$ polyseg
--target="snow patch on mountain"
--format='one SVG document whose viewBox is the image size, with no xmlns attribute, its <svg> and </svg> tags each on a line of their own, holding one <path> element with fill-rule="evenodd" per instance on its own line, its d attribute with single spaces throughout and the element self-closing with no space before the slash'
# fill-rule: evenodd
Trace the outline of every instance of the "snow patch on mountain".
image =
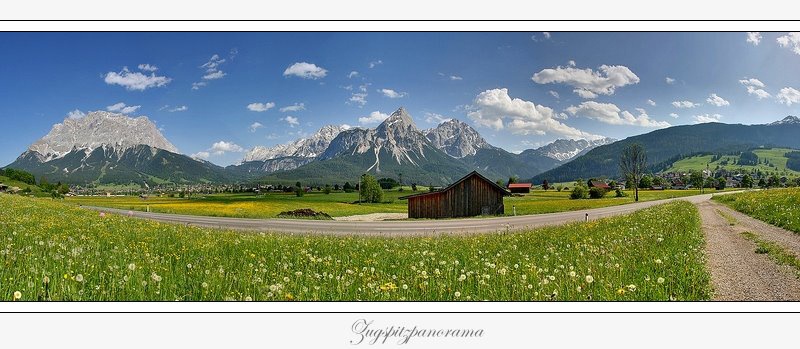
<svg viewBox="0 0 800 349">
<path fill-rule="evenodd" d="M 324 152 L 328 147 L 331 141 L 343 131 L 350 129 L 349 125 L 326 125 L 309 137 L 296 140 L 292 142 L 271 147 L 257 146 L 250 150 L 245 156 L 241 163 L 255 161 L 263 161 L 287 157 L 315 158 Z"/>
<path fill-rule="evenodd" d="M 463 122 L 455 119 L 451 119 L 440 124 L 436 127 L 424 131 L 427 139 L 437 148 L 443 151 L 452 157 L 457 158 L 461 158 L 471 155 L 475 155 L 479 149 L 487 149 L 492 147 L 474 128 Z"/>
</svg>

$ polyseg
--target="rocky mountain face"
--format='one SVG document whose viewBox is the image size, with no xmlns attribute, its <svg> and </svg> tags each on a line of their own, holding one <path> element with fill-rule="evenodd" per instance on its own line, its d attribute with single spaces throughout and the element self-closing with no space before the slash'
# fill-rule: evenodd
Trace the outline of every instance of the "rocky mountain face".
<svg viewBox="0 0 800 349">
<path fill-rule="evenodd" d="M 101 111 L 91 112 L 81 118 L 67 118 L 61 123 L 55 124 L 48 134 L 34 143 L 8 167 L 26 170 L 40 178 L 44 175 L 50 182 L 57 181 L 80 184 L 99 183 L 115 183 L 120 184 L 167 181 L 177 183 L 189 183 L 205 181 L 223 181 L 231 179 L 221 167 L 177 153 L 177 148 L 168 141 L 148 118 L 143 116 L 133 118 L 123 115 Z"/>
<path fill-rule="evenodd" d="M 91 151 L 102 146 L 109 146 L 119 153 L 138 145 L 144 145 L 177 153 L 177 148 L 168 141 L 158 130 L 155 124 L 144 116 L 133 118 L 120 114 L 102 111 L 94 111 L 81 118 L 67 118 L 61 123 L 55 124 L 48 134 L 31 145 L 27 151 L 37 155 L 40 162 L 47 162 L 64 156 L 75 151 Z"/>
<path fill-rule="evenodd" d="M 603 138 L 595 140 L 590 140 L 580 139 L 576 140 L 572 139 L 559 139 L 551 143 L 534 150 L 539 154 L 562 162 L 565 162 L 583 154 L 599 146 L 609 144 L 615 142 L 615 139 L 607 138 Z"/>
<path fill-rule="evenodd" d="M 474 155 L 481 149 L 488 149 L 492 147 L 477 131 L 467 124 L 461 121 L 454 119 L 442 123 L 434 128 L 424 131 L 426 137 L 434 146 L 455 158 L 462 158 L 470 155 Z"/>
<path fill-rule="evenodd" d="M 351 128 L 345 125 L 338 126 L 336 125 L 326 125 L 315 133 L 309 137 L 300 139 L 286 144 L 282 144 L 272 147 L 257 146 L 250 150 L 245 156 L 242 162 L 263 161 L 287 157 L 314 158 L 320 155 L 327 149 L 331 141 L 341 132 Z"/>
</svg>

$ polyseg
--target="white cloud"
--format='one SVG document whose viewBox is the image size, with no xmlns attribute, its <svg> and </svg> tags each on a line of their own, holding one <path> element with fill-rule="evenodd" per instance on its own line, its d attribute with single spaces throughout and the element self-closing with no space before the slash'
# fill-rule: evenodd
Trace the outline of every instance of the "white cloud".
<svg viewBox="0 0 800 349">
<path fill-rule="evenodd" d="M 210 153 L 206 151 L 201 151 L 190 155 L 190 157 L 197 159 L 208 160 L 209 156 L 210 158 Z"/>
<path fill-rule="evenodd" d="M 223 141 L 215 142 L 209 150 L 215 155 L 221 155 L 227 152 L 245 152 L 244 148 L 232 142 Z"/>
<path fill-rule="evenodd" d="M 460 76 L 454 75 L 450 75 L 449 78 L 452 81 L 459 81 L 464 79 Z"/>
<path fill-rule="evenodd" d="M 771 94 L 764 90 L 765 84 L 759 80 L 755 78 L 749 78 L 746 77 L 738 82 L 746 87 L 748 94 L 755 95 L 759 99 L 770 98 Z"/>
<path fill-rule="evenodd" d="M 794 53 L 800 55 L 800 32 L 791 32 L 786 35 L 781 36 L 776 39 L 781 47 L 787 47 L 791 49 Z"/>
<path fill-rule="evenodd" d="M 286 121 L 289 125 L 290 127 L 294 127 L 298 125 L 299 125 L 299 121 L 297 117 L 289 116 L 287 116 L 279 120 Z"/>
<path fill-rule="evenodd" d="M 170 112 L 180 112 L 187 111 L 188 109 L 188 107 L 184 105 L 183 106 L 179 106 L 168 110 Z"/>
<path fill-rule="evenodd" d="M 559 96 L 558 92 L 551 90 L 549 90 L 548 93 L 552 96 L 557 99 L 560 99 L 560 94 Z"/>
<path fill-rule="evenodd" d="M 254 123 L 250 125 L 249 130 L 251 133 L 256 132 L 256 130 L 263 127 L 263 125 L 259 122 L 254 122 Z"/>
<path fill-rule="evenodd" d="M 719 96 L 714 93 L 712 93 L 706 100 L 709 104 L 717 106 L 717 107 L 726 106 L 730 105 L 729 101 L 726 100 Z"/>
<path fill-rule="evenodd" d="M 574 67 L 576 66 L 576 62 L 573 60 L 569 60 L 567 64 L 568 64 L 568 66 Z"/>
<path fill-rule="evenodd" d="M 793 104 L 800 104 L 800 91 L 797 90 L 791 87 L 782 88 L 776 97 L 779 103 L 789 106 Z"/>
<path fill-rule="evenodd" d="M 385 89 L 380 89 L 377 91 L 381 93 L 386 97 L 394 99 L 397 98 L 401 98 L 407 96 L 407 92 L 398 92 L 392 89 L 388 89 L 384 88 Z"/>
<path fill-rule="evenodd" d="M 247 109 L 251 111 L 258 112 L 263 112 L 275 107 L 276 104 L 273 102 L 262 103 L 258 102 L 259 103 L 252 103 L 247 105 Z"/>
<path fill-rule="evenodd" d="M 304 103 L 294 103 L 293 105 L 280 108 L 280 112 L 294 112 L 301 111 L 306 109 L 304 105 Z"/>
<path fill-rule="evenodd" d="M 348 103 L 352 103 L 358 105 L 359 107 L 363 107 L 367 102 L 366 97 L 368 96 L 367 93 L 353 93 L 349 99 L 348 98 Z"/>
<path fill-rule="evenodd" d="M 153 72 L 157 71 L 158 69 L 159 68 L 154 65 L 146 64 L 139 64 L 138 67 L 139 70 Z"/>
<path fill-rule="evenodd" d="M 564 124 L 557 120 L 555 114 L 551 108 L 536 104 L 530 101 L 510 97 L 506 88 L 487 90 L 477 95 L 469 109 L 468 115 L 478 126 L 491 128 L 497 130 L 508 128 L 511 133 L 527 135 L 533 134 L 538 135 L 551 134 L 564 137 L 575 138 L 597 139 L 599 136 L 588 133 Z"/>
<path fill-rule="evenodd" d="M 226 76 L 226 73 L 219 69 L 222 64 L 226 62 L 226 59 L 221 58 L 218 54 L 213 54 L 207 62 L 201 65 L 200 68 L 205 70 L 205 74 L 201 78 L 206 81 L 194 82 L 192 85 L 192 90 L 197 90 L 208 85 L 207 81 L 220 79 Z M 238 53 L 238 50 L 234 49 L 231 52 L 231 58 L 235 57 L 236 53 Z"/>
<path fill-rule="evenodd" d="M 648 104 L 652 106 L 656 106 L 656 102 L 651 99 L 649 99 L 645 102 Z"/>
<path fill-rule="evenodd" d="M 532 40 L 537 42 L 540 41 L 549 40 L 551 37 L 551 33 L 547 32 L 542 32 L 541 35 L 541 37 L 534 34 L 531 37 Z"/>
<path fill-rule="evenodd" d="M 207 62 L 200 66 L 202 68 L 206 69 L 207 72 L 214 72 L 218 70 L 220 65 L 226 62 L 226 60 L 221 58 L 218 54 L 213 54 L 215 55 L 212 55 L 208 62 Z"/>
<path fill-rule="evenodd" d="M 670 77 L 666 77 L 665 80 L 666 83 L 669 84 L 673 84 L 677 81 L 675 79 Z"/>
<path fill-rule="evenodd" d="M 702 115 L 697 115 L 693 116 L 694 122 L 696 124 L 702 123 L 719 122 L 722 117 L 722 115 L 718 114 L 700 114 Z"/>
<path fill-rule="evenodd" d="M 348 74 L 348 78 L 349 78 L 353 79 L 351 78 L 357 77 L 359 76 L 359 72 L 357 71 L 352 71 Z"/>
<path fill-rule="evenodd" d="M 368 87 L 372 84 L 370 83 L 366 83 L 364 84 L 358 86 L 360 87 L 358 87 L 361 92 L 367 92 Z"/>
<path fill-rule="evenodd" d="M 679 118 L 679 115 L 675 113 L 670 113 L 669 116 L 673 118 Z"/>
<path fill-rule="evenodd" d="M 389 117 L 389 115 L 387 114 L 382 113 L 378 111 L 373 111 L 367 116 L 359 117 L 359 120 L 358 118 L 359 123 L 363 125 L 376 124 L 383 122 L 385 119 Z"/>
<path fill-rule="evenodd" d="M 220 79 L 227 75 L 227 74 L 220 70 L 213 72 L 207 74 L 202 77 L 202 79 L 207 80 L 213 80 Z"/>
<path fill-rule="evenodd" d="M 687 108 L 694 108 L 699 106 L 702 104 L 692 102 L 690 101 L 685 100 L 683 101 L 673 101 L 671 104 L 676 108 L 684 109 Z"/>
<path fill-rule="evenodd" d="M 297 62 L 288 67 L 284 72 L 282 76 L 296 76 L 305 79 L 317 79 L 324 78 L 327 74 L 327 70 L 314 64 L 305 62 Z"/>
<path fill-rule="evenodd" d="M 149 88 L 164 86 L 172 80 L 164 76 L 156 76 L 154 72 L 149 75 L 147 75 L 140 72 L 131 72 L 127 67 L 123 67 L 122 71 L 118 72 L 108 72 L 104 78 L 105 83 L 111 85 L 119 85 L 124 87 L 128 90 L 139 91 L 143 91 Z"/>
<path fill-rule="evenodd" d="M 751 43 L 755 46 L 759 45 L 760 41 L 762 40 L 762 36 L 760 32 L 747 32 L 747 38 L 746 42 Z"/>
<path fill-rule="evenodd" d="M 132 106 L 128 106 L 124 103 L 120 102 L 113 105 L 109 106 L 106 107 L 107 110 L 113 112 L 118 112 L 124 114 L 129 114 L 134 112 L 140 108 L 142 106 L 138 105 Z"/>
<path fill-rule="evenodd" d="M 572 91 L 582 98 L 587 99 L 593 99 L 598 97 L 598 95 L 590 91 L 586 90 L 578 89 L 576 89 Z"/>
<path fill-rule="evenodd" d="M 369 68 L 371 69 L 379 65 L 383 64 L 382 60 L 377 60 L 369 63 Z"/>
<path fill-rule="evenodd" d="M 427 112 L 426 115 L 425 121 L 428 123 L 435 124 L 439 124 L 443 122 L 452 120 L 452 118 L 447 117 L 440 114 L 435 113 L 431 113 Z"/>
<path fill-rule="evenodd" d="M 67 118 L 72 119 L 79 119 L 85 117 L 86 114 L 80 110 L 76 109 L 67 113 Z"/>
<path fill-rule="evenodd" d="M 575 88 L 574 92 L 579 94 L 582 98 L 593 98 L 600 94 L 607 95 L 613 95 L 616 88 L 638 83 L 640 81 L 639 77 L 628 68 L 624 66 L 616 66 L 602 65 L 597 72 L 589 68 L 584 69 L 580 69 L 569 66 L 565 67 L 548 68 L 536 73 L 532 77 L 533 81 L 540 84 L 555 83 L 561 83 L 566 84 Z"/>
<path fill-rule="evenodd" d="M 658 121 L 651 119 L 644 109 L 637 108 L 638 115 L 634 115 L 628 111 L 623 111 L 618 107 L 611 103 L 600 103 L 593 101 L 586 101 L 577 106 L 566 107 L 566 111 L 575 116 L 581 116 L 597 120 L 604 123 L 614 125 L 630 125 L 654 128 L 662 128 L 671 126 L 668 122 L 662 121 Z"/>
</svg>

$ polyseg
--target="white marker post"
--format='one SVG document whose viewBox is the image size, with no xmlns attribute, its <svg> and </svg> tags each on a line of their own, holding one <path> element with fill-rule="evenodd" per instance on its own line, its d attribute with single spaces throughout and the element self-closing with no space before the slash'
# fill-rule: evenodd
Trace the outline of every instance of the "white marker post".
<svg viewBox="0 0 800 349">
<path fill-rule="evenodd" d="M 585 215 L 585 222 L 588 222 L 589 220 L 589 215 L 587 212 Z"/>
</svg>

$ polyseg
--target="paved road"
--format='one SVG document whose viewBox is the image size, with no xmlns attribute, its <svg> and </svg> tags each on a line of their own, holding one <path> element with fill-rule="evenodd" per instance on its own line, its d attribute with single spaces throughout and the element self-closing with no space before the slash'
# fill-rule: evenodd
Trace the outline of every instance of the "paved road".
<svg viewBox="0 0 800 349">
<path fill-rule="evenodd" d="M 586 210 L 547 214 L 529 215 L 508 217 L 437 220 L 389 221 L 363 222 L 330 221 L 283 219 L 255 219 L 200 216 L 132 211 L 91 206 L 81 206 L 84 208 L 104 212 L 120 214 L 166 222 L 208 227 L 255 231 L 264 231 L 307 234 L 362 235 L 397 236 L 505 232 L 585 220 L 585 215 L 588 214 L 590 220 L 627 213 L 676 200 L 685 200 L 696 204 L 710 199 L 712 195 L 706 194 L 673 199 L 659 200 Z"/>
</svg>

